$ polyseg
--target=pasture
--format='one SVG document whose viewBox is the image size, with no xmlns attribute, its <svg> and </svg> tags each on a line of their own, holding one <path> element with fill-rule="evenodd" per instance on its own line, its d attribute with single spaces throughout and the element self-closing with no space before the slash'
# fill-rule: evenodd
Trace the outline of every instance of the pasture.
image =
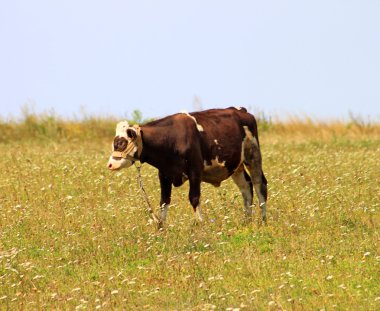
<svg viewBox="0 0 380 311">
<path fill-rule="evenodd" d="M 205 221 L 202 225 L 194 225 L 192 209 L 188 201 L 188 184 L 174 189 L 165 229 L 159 233 L 149 221 L 145 202 L 136 178 L 137 172 L 134 167 L 115 173 L 109 172 L 106 167 L 115 124 L 98 135 L 80 132 L 87 126 L 75 127 L 72 136 L 58 137 L 45 132 L 30 137 L 14 124 L 2 128 L 8 138 L 0 143 L 0 309 L 66 309 L 213 310 L 378 310 L 380 306 L 380 133 L 378 125 L 320 124 L 299 121 L 267 126 L 259 132 L 265 173 L 268 180 L 269 192 L 267 226 L 261 223 L 255 194 L 256 213 L 252 225 L 243 225 L 243 202 L 237 187 L 230 179 L 219 188 L 202 183 L 202 209 Z M 144 164 L 142 170 L 143 183 L 153 206 L 158 206 L 160 197 L 157 170 Z"/>
</svg>

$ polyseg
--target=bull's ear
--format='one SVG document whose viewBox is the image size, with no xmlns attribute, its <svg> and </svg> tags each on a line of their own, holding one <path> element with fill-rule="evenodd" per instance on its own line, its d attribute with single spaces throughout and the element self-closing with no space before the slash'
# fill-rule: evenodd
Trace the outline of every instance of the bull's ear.
<svg viewBox="0 0 380 311">
<path fill-rule="evenodd" d="M 138 136 L 137 135 L 136 131 L 132 128 L 128 128 L 127 131 L 127 136 L 132 139 L 134 139 Z"/>
</svg>

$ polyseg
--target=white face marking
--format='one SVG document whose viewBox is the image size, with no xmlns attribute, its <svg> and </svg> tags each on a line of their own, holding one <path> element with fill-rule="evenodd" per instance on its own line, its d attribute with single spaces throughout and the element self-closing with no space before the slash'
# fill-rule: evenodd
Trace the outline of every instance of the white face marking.
<svg viewBox="0 0 380 311">
<path fill-rule="evenodd" d="M 204 131 L 203 127 L 199 124 L 198 123 L 195 117 L 190 115 L 188 112 L 180 112 L 182 113 L 193 119 L 199 132 L 203 132 Z"/>
<path fill-rule="evenodd" d="M 118 170 L 118 169 L 130 167 L 133 163 L 132 161 L 127 159 L 121 158 L 115 159 L 114 157 L 110 156 L 107 166 L 110 170 Z"/>
<path fill-rule="evenodd" d="M 216 138 L 214 141 L 217 146 L 219 144 Z"/>
<path fill-rule="evenodd" d="M 115 136 L 124 137 L 128 142 L 129 145 L 132 140 L 127 134 L 127 129 L 134 131 L 136 134 L 137 136 L 137 131 L 134 127 L 130 127 L 128 122 L 126 121 L 122 121 L 118 123 L 116 127 L 116 131 Z M 135 148 L 133 148 L 129 154 L 130 155 L 132 156 L 137 150 L 138 149 L 136 144 L 135 143 Z"/>
<path fill-rule="evenodd" d="M 122 121 L 118 123 L 116 127 L 116 131 L 115 136 L 118 136 L 123 137 L 127 139 L 127 134 L 126 132 L 129 126 L 129 123 L 126 121 Z"/>
<path fill-rule="evenodd" d="M 241 107 L 236 107 L 236 106 L 234 107 L 238 110 L 241 110 L 243 108 Z"/>
<path fill-rule="evenodd" d="M 131 160 L 122 158 L 116 158 L 111 155 L 107 164 L 107 167 L 111 170 L 117 170 L 122 168 L 126 168 L 130 167 L 133 163 Z M 127 134 L 127 130 L 128 128 L 133 130 L 136 131 L 133 127 L 129 127 L 129 123 L 126 121 L 120 121 L 116 126 L 115 136 L 123 137 L 127 140 L 129 145 L 131 142 L 131 138 L 129 138 Z M 138 148 L 136 144 L 135 144 L 134 148 L 132 148 L 131 152 L 128 153 L 128 155 L 132 156 L 137 152 Z M 114 152 L 114 146 L 112 142 L 112 149 Z"/>
</svg>

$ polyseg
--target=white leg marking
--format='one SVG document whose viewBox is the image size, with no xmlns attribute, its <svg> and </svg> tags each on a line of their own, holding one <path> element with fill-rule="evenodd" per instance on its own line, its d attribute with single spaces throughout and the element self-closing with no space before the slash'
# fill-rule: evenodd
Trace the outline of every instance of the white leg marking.
<svg viewBox="0 0 380 311">
<path fill-rule="evenodd" d="M 262 217 L 263 220 L 267 219 L 266 218 L 266 202 L 264 197 L 261 193 L 260 189 L 261 185 L 259 184 L 254 184 L 255 192 L 256 192 L 259 199 L 259 205 L 261 209 Z"/>
<path fill-rule="evenodd" d="M 244 176 L 244 172 L 242 170 L 238 169 L 232 176 L 232 178 L 235 183 L 238 187 L 243 197 L 244 205 L 244 209 L 246 220 L 252 221 L 252 196 L 250 187 Z"/>
<path fill-rule="evenodd" d="M 162 224 L 166 221 L 167 213 L 169 205 L 165 203 L 163 203 L 160 208 L 160 220 L 162 223 Z"/>
<path fill-rule="evenodd" d="M 195 213 L 195 217 L 197 221 L 202 222 L 203 222 L 203 219 L 201 209 L 201 205 L 199 204 L 196 209 Z"/>
<path fill-rule="evenodd" d="M 245 207 L 245 216 L 248 221 L 251 221 L 252 220 L 252 216 L 253 212 L 252 209 L 252 205 L 250 204 L 245 204 L 244 209 Z"/>
</svg>

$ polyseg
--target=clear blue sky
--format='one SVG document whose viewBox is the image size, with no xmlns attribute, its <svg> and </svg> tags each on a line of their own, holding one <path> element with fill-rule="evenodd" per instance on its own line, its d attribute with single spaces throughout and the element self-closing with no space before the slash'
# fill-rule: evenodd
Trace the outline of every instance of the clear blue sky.
<svg viewBox="0 0 380 311">
<path fill-rule="evenodd" d="M 184 1 L 164 0 L 111 0 L 107 1 L 71 0 L 60 1 L 42 0 L 0 0 L 0 117 L 19 116 L 21 106 L 28 102 L 38 112 L 54 109 L 57 114 L 69 117 L 80 114 L 80 107 L 84 107 L 88 114 L 123 116 L 138 108 L 147 117 L 163 116 L 183 110 L 194 111 L 194 98 L 199 96 L 203 108 L 238 106 L 253 107 L 268 114 L 305 114 L 321 118 L 341 118 L 347 116 L 349 111 L 367 117 L 380 119 L 380 0 L 374 0 L 256 0 L 215 1 L 199 0 Z"/>
</svg>

